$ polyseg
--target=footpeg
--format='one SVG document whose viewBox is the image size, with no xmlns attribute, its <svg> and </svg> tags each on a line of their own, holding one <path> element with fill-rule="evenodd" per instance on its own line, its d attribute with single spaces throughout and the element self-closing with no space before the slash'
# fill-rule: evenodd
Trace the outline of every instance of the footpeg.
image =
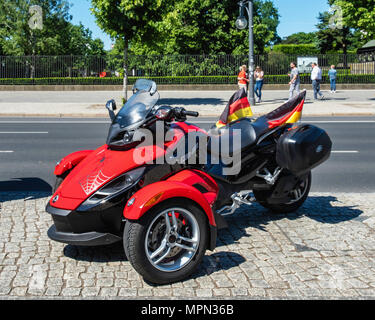
<svg viewBox="0 0 375 320">
<path fill-rule="evenodd" d="M 255 197 L 251 197 L 250 195 L 253 191 L 243 191 L 236 193 L 231 196 L 233 202 L 231 206 L 226 206 L 218 210 L 217 213 L 221 215 L 222 216 L 228 216 L 234 214 L 235 211 L 242 205 L 248 205 L 248 206 L 252 205 L 256 201 Z"/>
<path fill-rule="evenodd" d="M 276 182 L 283 169 L 278 167 L 279 168 L 276 168 L 274 173 L 272 174 L 267 168 L 263 168 L 263 170 L 265 173 L 266 174 L 261 174 L 259 170 L 256 175 L 256 176 L 261 178 L 265 180 L 267 184 L 272 185 L 274 185 Z"/>
</svg>

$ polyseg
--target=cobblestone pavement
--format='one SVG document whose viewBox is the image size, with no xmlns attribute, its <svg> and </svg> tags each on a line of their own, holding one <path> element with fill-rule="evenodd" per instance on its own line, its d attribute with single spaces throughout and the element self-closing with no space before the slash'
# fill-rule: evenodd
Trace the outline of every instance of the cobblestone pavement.
<svg viewBox="0 0 375 320">
<path fill-rule="evenodd" d="M 182 298 L 234 298 L 243 299 L 266 298 L 300 298 L 304 299 L 325 298 L 331 299 L 350 298 L 375 298 L 375 194 L 313 194 L 297 213 L 289 215 L 274 215 L 259 206 L 241 208 L 235 215 L 227 219 L 230 225 L 230 229 L 220 231 L 217 250 L 207 253 L 199 270 L 187 281 L 167 286 L 153 287 L 144 282 L 126 260 L 121 244 L 106 247 L 90 248 L 65 245 L 50 241 L 46 234 L 51 222 L 50 216 L 45 212 L 46 194 L 1 193 L 0 201 L 0 298 L 69 298 L 73 297 L 88 298 L 155 298 L 159 299 Z"/>
</svg>

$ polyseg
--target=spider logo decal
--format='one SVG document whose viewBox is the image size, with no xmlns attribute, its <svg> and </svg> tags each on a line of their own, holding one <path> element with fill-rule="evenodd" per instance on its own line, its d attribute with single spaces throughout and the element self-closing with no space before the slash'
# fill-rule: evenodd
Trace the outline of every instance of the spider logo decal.
<svg viewBox="0 0 375 320">
<path fill-rule="evenodd" d="M 114 176 L 108 176 L 103 173 L 101 169 L 97 172 L 97 174 L 92 175 L 88 175 L 86 178 L 79 182 L 84 192 L 88 195 L 90 194 L 108 181 Z"/>
</svg>

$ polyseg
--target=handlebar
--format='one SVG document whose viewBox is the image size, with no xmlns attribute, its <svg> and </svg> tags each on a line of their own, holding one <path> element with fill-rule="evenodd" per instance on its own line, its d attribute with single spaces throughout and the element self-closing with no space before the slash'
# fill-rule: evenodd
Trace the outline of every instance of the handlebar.
<svg viewBox="0 0 375 320">
<path fill-rule="evenodd" d="M 186 121 L 187 116 L 195 117 L 199 117 L 199 113 L 197 112 L 192 111 L 188 111 L 181 107 L 176 107 L 174 108 L 170 106 L 166 105 L 165 106 L 161 106 L 153 115 L 149 120 L 152 122 L 157 121 L 157 119 L 167 121 L 165 122 L 180 121 Z"/>
<path fill-rule="evenodd" d="M 199 117 L 199 113 L 198 112 L 190 111 L 186 111 L 186 110 L 183 112 L 185 116 L 198 117 Z"/>
</svg>

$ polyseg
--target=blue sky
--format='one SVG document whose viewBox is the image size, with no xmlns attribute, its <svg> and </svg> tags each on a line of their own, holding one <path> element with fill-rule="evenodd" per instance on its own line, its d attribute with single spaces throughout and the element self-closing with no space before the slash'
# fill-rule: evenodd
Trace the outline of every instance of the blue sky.
<svg viewBox="0 0 375 320">
<path fill-rule="evenodd" d="M 317 18 L 320 12 L 327 11 L 329 10 L 328 0 L 312 0 L 308 1 L 304 0 L 273 0 L 275 6 L 278 10 L 280 15 L 280 23 L 278 29 L 278 33 L 282 38 L 296 32 L 308 32 L 317 31 L 315 26 L 318 22 Z"/>
<path fill-rule="evenodd" d="M 281 37 L 284 37 L 297 32 L 310 32 L 316 30 L 315 26 L 317 23 L 317 19 L 319 12 L 327 11 L 329 7 L 326 0 L 312 0 L 308 1 L 300 0 L 272 0 L 278 9 L 281 16 L 278 32 Z M 72 5 L 71 12 L 73 16 L 73 23 L 78 24 L 81 22 L 93 32 L 93 36 L 100 38 L 104 41 L 106 49 L 110 49 L 112 41 L 109 36 L 102 32 L 100 28 L 96 25 L 94 16 L 90 13 L 91 1 L 89 0 L 69 0 Z"/>
<path fill-rule="evenodd" d="M 93 37 L 102 39 L 105 45 L 105 49 L 110 49 L 112 42 L 109 36 L 103 32 L 102 32 L 100 28 L 96 25 L 95 18 L 91 13 L 90 9 L 91 7 L 91 0 L 69 0 L 72 6 L 70 12 L 73 17 L 72 23 L 77 24 L 81 23 L 86 27 L 90 29 L 93 33 Z"/>
</svg>

